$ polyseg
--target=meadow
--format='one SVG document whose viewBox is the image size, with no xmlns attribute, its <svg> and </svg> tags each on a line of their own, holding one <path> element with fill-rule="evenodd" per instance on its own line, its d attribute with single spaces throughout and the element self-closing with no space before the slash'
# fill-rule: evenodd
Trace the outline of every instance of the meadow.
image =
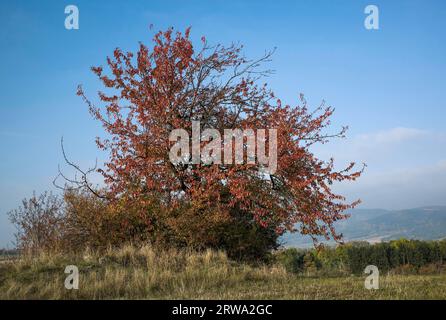
<svg viewBox="0 0 446 320">
<path fill-rule="evenodd" d="M 287 271 L 282 265 L 274 263 L 264 264 L 250 264 L 229 260 L 224 252 L 208 250 L 200 253 L 186 250 L 156 250 L 150 247 L 137 247 L 129 245 L 119 249 L 112 249 L 99 253 L 87 250 L 82 254 L 42 254 L 32 257 L 23 256 L 4 259 L 0 262 L 0 299 L 446 299 L 446 274 L 382 274 L 380 278 L 380 288 L 376 290 L 367 290 L 364 285 L 365 275 L 349 275 L 335 276 L 304 274 L 298 274 Z M 67 290 L 63 284 L 67 276 L 64 272 L 67 265 L 76 265 L 79 270 L 79 290 Z"/>
</svg>

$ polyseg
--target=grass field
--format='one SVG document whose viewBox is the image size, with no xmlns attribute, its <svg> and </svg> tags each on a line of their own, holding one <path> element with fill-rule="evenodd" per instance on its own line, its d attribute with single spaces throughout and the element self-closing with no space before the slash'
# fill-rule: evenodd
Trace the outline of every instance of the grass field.
<svg viewBox="0 0 446 320">
<path fill-rule="evenodd" d="M 4 260 L 0 261 L 0 299 L 446 299 L 446 275 L 381 275 L 380 280 L 380 289 L 371 291 L 364 288 L 364 277 L 353 276 L 339 277 L 320 277 L 300 276 L 289 273 L 279 266 L 251 266 L 230 261 L 222 252 L 207 251 L 201 254 L 182 251 L 157 252 L 147 247 L 138 249 L 129 246 L 119 250 L 111 250 L 101 255 L 88 252 L 80 256 L 42 255 L 37 258 L 27 258 Z M 66 275 L 64 271 L 67 265 L 77 265 L 80 273 L 78 290 L 67 290 L 64 286 Z"/>
</svg>

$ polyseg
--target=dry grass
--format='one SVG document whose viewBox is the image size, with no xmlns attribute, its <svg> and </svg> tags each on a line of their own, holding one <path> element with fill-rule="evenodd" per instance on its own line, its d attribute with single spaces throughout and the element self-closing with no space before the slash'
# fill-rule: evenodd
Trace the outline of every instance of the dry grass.
<svg viewBox="0 0 446 320">
<path fill-rule="evenodd" d="M 380 276 L 380 290 L 370 291 L 364 288 L 364 277 L 344 277 L 330 278 L 297 276 L 286 272 L 283 268 L 274 266 L 251 266 L 230 261 L 223 252 L 208 251 L 201 253 L 173 250 L 160 252 L 148 247 L 137 248 L 130 246 L 117 250 L 110 250 L 102 255 L 89 251 L 77 256 L 47 255 L 43 254 L 36 258 L 24 257 L 20 259 L 0 264 L 0 298 L 5 299 L 446 299 L 446 275 L 432 275 Z M 77 265 L 80 272 L 79 290 L 67 290 L 64 286 L 65 277 L 64 270 L 66 265 Z"/>
</svg>

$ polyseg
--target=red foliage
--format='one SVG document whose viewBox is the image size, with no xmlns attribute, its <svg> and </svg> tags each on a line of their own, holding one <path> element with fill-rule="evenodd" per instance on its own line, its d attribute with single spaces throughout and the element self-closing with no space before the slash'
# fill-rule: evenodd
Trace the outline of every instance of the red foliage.
<svg viewBox="0 0 446 320">
<path fill-rule="evenodd" d="M 335 135 L 323 134 L 324 129 L 330 124 L 329 119 L 333 112 L 332 108 L 323 106 L 310 113 L 303 98 L 300 106 L 283 105 L 265 85 L 260 85 L 258 80 L 269 72 L 259 69 L 261 62 L 269 61 L 270 53 L 258 60 L 247 60 L 241 54 L 241 46 L 209 46 L 204 36 L 199 52 L 195 50 L 189 35 L 190 29 L 182 33 L 169 30 L 155 34 L 152 50 L 141 44 L 136 55 L 116 49 L 112 58 L 106 58 L 110 72 L 105 73 L 102 67 L 91 68 L 110 92 L 99 92 L 100 100 L 106 105 L 102 108 L 97 108 L 86 98 L 80 86 L 78 92 L 88 104 L 92 115 L 101 122 L 110 138 L 97 140 L 98 147 L 109 152 L 110 158 L 102 172 L 112 197 L 124 196 L 140 204 L 149 204 L 155 198 L 160 199 L 164 211 L 174 210 L 184 203 L 190 204 L 197 214 L 207 214 L 209 207 L 223 217 L 229 216 L 234 208 L 252 214 L 253 222 L 263 227 L 273 226 L 279 235 L 287 229 L 292 230 L 297 222 L 300 226 L 300 232 L 314 236 L 321 235 L 339 240 L 332 223 L 347 216 L 342 212 L 358 203 L 345 203 L 344 197 L 331 192 L 331 186 L 334 181 L 355 180 L 363 170 L 353 171 L 354 163 L 341 171 L 334 171 L 333 160 L 327 163 L 316 158 L 309 149 L 311 145 L 325 142 L 330 138 L 343 136 L 345 128 Z M 174 166 L 169 160 L 169 133 L 176 128 L 185 128 L 190 134 L 192 120 L 199 120 L 202 128 L 215 128 L 221 132 L 225 129 L 239 128 L 243 129 L 274 128 L 278 130 L 277 152 L 278 166 L 276 173 L 266 177 L 259 173 L 259 166 L 255 164 L 229 165 L 179 164 Z"/>
</svg>

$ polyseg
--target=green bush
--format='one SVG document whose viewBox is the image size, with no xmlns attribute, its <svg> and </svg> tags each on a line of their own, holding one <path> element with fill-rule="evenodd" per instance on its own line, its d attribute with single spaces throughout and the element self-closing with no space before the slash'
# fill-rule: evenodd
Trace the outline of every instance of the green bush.
<svg viewBox="0 0 446 320">
<path fill-rule="evenodd" d="M 420 274 L 443 273 L 446 259 L 446 240 L 436 241 L 427 241 L 400 239 L 371 245 L 366 242 L 353 242 L 335 247 L 325 247 L 321 249 L 313 249 L 301 250 L 293 248 L 285 249 L 278 252 L 275 256 L 276 263 L 283 266 L 286 270 L 293 273 L 311 275 L 337 276 L 348 274 L 362 275 L 367 265 L 376 265 L 381 273 L 406 274 Z"/>
<path fill-rule="evenodd" d="M 283 250 L 279 251 L 275 256 L 275 261 L 280 265 L 284 267 L 288 272 L 295 273 L 300 273 L 304 271 L 304 258 L 307 251 L 299 249 L 293 248 Z"/>
</svg>

